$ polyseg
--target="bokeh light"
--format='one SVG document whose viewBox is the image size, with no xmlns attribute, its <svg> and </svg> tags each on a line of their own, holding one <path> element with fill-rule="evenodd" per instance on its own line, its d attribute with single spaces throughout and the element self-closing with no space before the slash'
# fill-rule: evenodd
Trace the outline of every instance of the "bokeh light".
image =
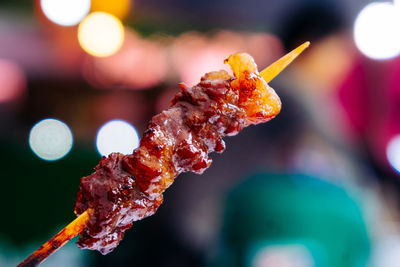
<svg viewBox="0 0 400 267">
<path fill-rule="evenodd" d="M 277 266 L 294 267 L 314 267 L 315 265 L 312 255 L 308 249 L 304 246 L 299 244 L 287 244 L 283 245 L 270 245 L 260 249 L 254 256 L 251 261 L 251 266 L 258 267 L 273 267 Z"/>
<path fill-rule="evenodd" d="M 45 119 L 34 125 L 30 132 L 29 139 L 29 144 L 34 153 L 40 158 L 42 159 L 51 161 L 60 159 L 63 157 L 71 150 L 73 142 L 73 137 L 72 133 L 70 129 L 66 124 L 59 120 L 55 119 Z"/>
<path fill-rule="evenodd" d="M 24 93 L 26 89 L 26 79 L 24 71 L 16 64 L 11 61 L 5 60 L 0 59 L 0 102 L 12 101 L 16 99 Z"/>
<path fill-rule="evenodd" d="M 177 38 L 176 42 L 171 46 L 172 64 L 181 78 L 179 79 L 190 86 L 197 84 L 205 73 L 222 69 L 230 71 L 229 65 L 224 64 L 224 59 L 232 53 L 238 51 L 244 51 L 244 41 L 239 34 L 228 32 L 224 33 L 225 38 L 217 38 L 215 40 L 197 32 L 189 32 L 183 34 Z"/>
<path fill-rule="evenodd" d="M 375 2 L 369 4 L 360 12 L 355 21 L 354 28 L 354 39 L 357 46 L 360 51 L 367 56 L 374 59 L 388 59 L 397 56 L 400 52 L 400 14 L 397 8 L 391 3 L 379 3 Z"/>
<path fill-rule="evenodd" d="M 117 152 L 125 154 L 131 154 L 139 145 L 139 137 L 137 132 L 135 128 L 129 123 L 125 121 L 121 120 L 113 120 L 104 124 L 99 130 L 97 134 L 96 140 L 96 144 L 98 152 L 103 156 L 107 156 L 113 152 Z"/>
<path fill-rule="evenodd" d="M 110 14 L 103 12 L 93 12 L 84 19 L 80 24 L 78 30 L 78 39 L 81 46 L 86 52 L 93 56 L 102 57 L 109 56 L 117 52 L 121 47 L 123 43 L 124 39 L 124 28 L 120 20 L 116 17 Z"/>
<path fill-rule="evenodd" d="M 71 26 L 76 25 L 89 13 L 91 5 L 91 0 L 41 0 L 40 2 L 41 8 L 46 17 L 51 21 L 57 24 L 64 26 Z"/>
<path fill-rule="evenodd" d="M 131 1 L 129 0 L 111 0 L 113 1 L 107 0 L 92 0 L 92 3 L 91 10 L 95 12 L 98 11 L 102 11 L 113 15 L 119 18 L 120 19 L 124 19 L 128 14 L 131 8 Z"/>
<path fill-rule="evenodd" d="M 339 34 L 327 37 L 313 44 L 312 53 L 307 54 L 301 62 L 301 68 L 293 68 L 294 72 L 293 73 L 303 84 L 313 84 L 316 86 L 305 86 L 303 90 L 310 90 L 314 91 L 313 94 L 329 94 L 329 92 L 335 92 L 339 86 L 343 83 L 354 64 L 356 57 L 354 46 L 349 42 L 347 36 Z"/>
<path fill-rule="evenodd" d="M 282 50 L 282 46 L 280 40 L 274 35 L 262 33 L 240 32 L 236 32 L 225 30 L 219 30 L 209 34 L 205 34 L 197 32 L 188 32 L 181 35 L 174 41 L 169 50 L 171 54 L 171 64 L 174 70 L 179 75 L 179 79 L 190 86 L 197 84 L 205 73 L 223 69 L 230 72 L 230 67 L 223 61 L 231 54 L 240 51 L 246 51 L 252 55 L 259 66 L 265 66 L 269 64 L 281 54 Z"/>
<path fill-rule="evenodd" d="M 141 39 L 134 31 L 127 30 L 125 34 L 125 40 L 123 45 L 119 51 L 113 55 L 108 57 L 94 57 L 88 58 L 83 67 L 83 74 L 89 83 L 96 87 L 103 88 L 114 88 L 141 89 L 150 88 L 162 82 L 166 75 L 168 68 L 167 58 L 165 48 L 155 41 Z"/>
<path fill-rule="evenodd" d="M 400 172 L 400 135 L 396 135 L 390 140 L 387 146 L 386 152 L 387 156 L 387 158 L 391 166 L 398 172 Z"/>
<path fill-rule="evenodd" d="M 371 263 L 373 263 L 369 266 L 386 267 L 398 267 L 400 260 L 400 254 L 397 252 L 400 251 L 400 239 L 398 235 L 392 234 L 394 235 L 389 236 L 382 240 L 378 241 L 373 252 Z"/>
</svg>

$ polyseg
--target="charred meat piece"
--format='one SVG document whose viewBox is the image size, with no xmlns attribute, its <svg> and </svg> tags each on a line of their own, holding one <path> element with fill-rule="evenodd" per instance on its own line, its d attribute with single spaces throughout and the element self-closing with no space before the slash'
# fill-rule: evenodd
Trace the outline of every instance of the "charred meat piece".
<svg viewBox="0 0 400 267">
<path fill-rule="evenodd" d="M 111 252 L 119 243 L 123 237 L 125 230 L 131 227 L 133 222 L 154 214 L 162 202 L 163 193 L 180 173 L 185 172 L 203 173 L 210 165 L 212 161 L 208 154 L 212 152 L 222 153 L 225 148 L 223 137 L 236 135 L 246 126 L 268 121 L 280 113 L 281 101 L 274 91 L 259 74 L 253 58 L 246 53 L 231 55 L 225 62 L 231 66 L 234 76 L 230 76 L 227 72 L 222 70 L 205 74 L 198 85 L 191 88 L 180 83 L 181 90 L 172 100 L 170 108 L 153 117 L 145 131 L 139 147 L 130 155 L 115 153 L 103 158 L 92 174 L 81 179 L 75 211 L 78 216 L 90 207 L 93 211 L 86 228 L 81 234 L 78 244 L 81 248 L 97 250 L 104 254 Z"/>
</svg>

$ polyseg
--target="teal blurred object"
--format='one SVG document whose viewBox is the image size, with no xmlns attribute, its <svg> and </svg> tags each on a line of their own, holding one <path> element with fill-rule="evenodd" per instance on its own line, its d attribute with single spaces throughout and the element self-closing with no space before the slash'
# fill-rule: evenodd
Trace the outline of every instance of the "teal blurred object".
<svg viewBox="0 0 400 267">
<path fill-rule="evenodd" d="M 220 266 L 254 266 L 256 255 L 264 255 L 266 259 L 269 252 L 275 251 L 275 265 L 264 264 L 260 266 L 277 266 L 279 255 L 286 253 L 297 263 L 292 266 L 355 267 L 366 266 L 370 251 L 370 243 L 361 210 L 356 201 L 341 188 L 318 179 L 304 175 L 270 174 L 261 173 L 252 176 L 230 193 L 227 200 L 221 236 L 222 243 L 216 261 L 211 265 Z"/>
</svg>

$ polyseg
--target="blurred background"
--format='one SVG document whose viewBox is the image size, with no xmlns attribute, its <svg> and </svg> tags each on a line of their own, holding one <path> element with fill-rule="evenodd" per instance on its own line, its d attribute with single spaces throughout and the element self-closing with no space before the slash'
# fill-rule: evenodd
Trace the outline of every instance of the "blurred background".
<svg viewBox="0 0 400 267">
<path fill-rule="evenodd" d="M 244 129 L 237 137 L 226 138 L 227 150 L 221 155 L 213 155 L 213 165 L 202 175 L 182 174 L 167 191 L 163 204 L 154 216 L 135 223 L 116 250 L 105 256 L 93 251 L 81 251 L 72 241 L 44 262 L 43 266 L 245 266 L 267 267 L 360 266 L 387 267 L 398 266 L 400 257 L 400 1 L 328 0 L 211 1 L 157 0 L 57 0 L 4 1 L 0 1 L 0 146 L 1 176 L 0 266 L 14 266 L 74 218 L 73 210 L 80 178 L 91 173 L 101 157 L 115 151 L 130 153 L 137 147 L 141 135 L 151 117 L 167 107 L 178 88 L 179 81 L 194 86 L 205 72 L 227 68 L 222 61 L 233 52 L 248 52 L 255 58 L 260 70 L 305 41 L 311 41 L 311 47 L 271 84 L 282 98 L 283 106 L 281 114 L 269 123 Z"/>
</svg>

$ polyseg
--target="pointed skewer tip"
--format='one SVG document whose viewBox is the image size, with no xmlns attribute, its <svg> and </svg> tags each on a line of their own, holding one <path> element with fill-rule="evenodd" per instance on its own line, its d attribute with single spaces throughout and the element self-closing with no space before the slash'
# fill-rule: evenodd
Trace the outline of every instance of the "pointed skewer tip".
<svg viewBox="0 0 400 267">
<path fill-rule="evenodd" d="M 298 56 L 307 48 L 309 47 L 310 43 L 311 42 L 307 41 L 279 59 L 260 72 L 260 74 L 264 79 L 267 83 L 271 81 L 274 78 L 282 71 Z"/>
</svg>

